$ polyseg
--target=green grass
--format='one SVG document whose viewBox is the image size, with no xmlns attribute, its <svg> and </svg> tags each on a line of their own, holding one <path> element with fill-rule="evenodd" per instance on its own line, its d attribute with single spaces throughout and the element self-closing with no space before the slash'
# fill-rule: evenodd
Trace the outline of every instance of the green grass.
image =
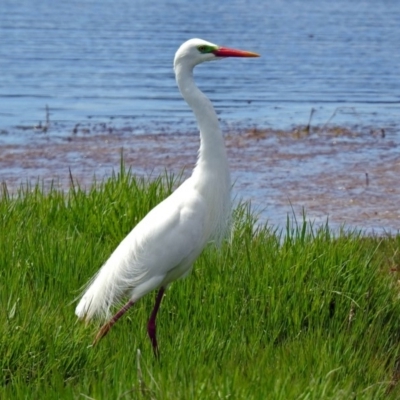
<svg viewBox="0 0 400 400">
<path fill-rule="evenodd" d="M 86 326 L 75 319 L 73 300 L 80 294 L 80 288 L 94 274 L 120 241 L 143 216 L 172 190 L 176 180 L 167 176 L 150 182 L 136 178 L 122 169 L 118 174 L 86 191 L 74 186 L 67 193 L 53 188 L 44 192 L 39 186 L 22 188 L 18 194 L 10 196 L 4 186 L 0 202 L 0 327 L 1 399 L 344 399 L 398 399 L 400 392 L 391 382 L 400 354 L 400 309 L 397 267 L 400 263 L 400 235 L 382 238 L 362 236 L 359 232 L 332 233 L 327 226 L 316 229 L 306 222 L 288 222 L 286 231 L 278 232 L 264 226 L 258 228 L 249 208 L 243 205 L 236 210 L 232 238 L 218 251 L 212 247 L 206 249 L 196 263 L 193 274 L 187 279 L 174 283 L 163 300 L 158 320 L 158 335 L 161 354 L 160 361 L 155 360 L 146 333 L 146 326 L 155 295 L 148 295 L 132 308 L 95 349 L 90 345 L 98 328 L 96 324 Z"/>
</svg>

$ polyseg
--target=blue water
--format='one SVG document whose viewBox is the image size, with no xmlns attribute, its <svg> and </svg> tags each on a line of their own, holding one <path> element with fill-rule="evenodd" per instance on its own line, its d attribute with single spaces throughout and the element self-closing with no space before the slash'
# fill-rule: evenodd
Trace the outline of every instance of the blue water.
<svg viewBox="0 0 400 400">
<path fill-rule="evenodd" d="M 15 138 L 26 137 L 15 127 L 33 125 L 45 119 L 45 106 L 49 105 L 51 121 L 69 132 L 77 122 L 114 120 L 118 124 L 128 124 L 154 130 L 165 128 L 182 130 L 193 126 L 193 117 L 176 88 L 172 67 L 174 53 L 181 43 L 191 37 L 200 37 L 218 44 L 258 51 L 263 58 L 236 61 L 229 60 L 200 66 L 196 72 L 198 84 L 211 98 L 225 124 L 283 127 L 307 123 L 311 108 L 315 109 L 313 123 L 325 123 L 333 116 L 332 122 L 364 125 L 397 126 L 400 116 L 400 4 L 398 0 L 376 2 L 359 0 L 312 1 L 258 0 L 214 2 L 128 0 L 55 2 L 48 0 L 2 0 L 0 6 L 0 131 Z"/>
<path fill-rule="evenodd" d="M 212 1 L 74 0 L 59 2 L 48 0 L 0 0 L 0 181 L 6 183 L 11 190 L 23 182 L 41 179 L 68 187 L 71 169 L 83 185 L 91 184 L 94 175 L 101 179 L 119 167 L 121 146 L 126 150 L 125 160 L 135 173 L 190 170 L 195 161 L 197 135 L 194 117 L 177 90 L 172 67 L 173 56 L 181 43 L 192 37 L 199 37 L 218 44 L 255 51 L 263 56 L 258 59 L 225 60 L 198 66 L 195 75 L 197 83 L 213 101 L 225 130 L 236 198 L 245 198 L 263 212 L 262 218 L 277 226 L 285 226 L 287 214 L 301 214 L 303 206 L 310 218 L 323 223 L 327 218 L 337 226 L 344 223 L 373 231 L 396 231 L 400 229 L 400 191 L 398 183 L 400 166 L 400 1 L 340 0 L 235 0 L 227 2 Z M 342 137 L 333 131 L 300 139 L 277 134 L 260 139 L 248 135 L 248 131 L 229 128 L 286 128 L 307 123 L 313 108 L 312 126 L 331 124 L 359 127 Z M 46 134 L 39 134 L 32 127 L 46 121 L 46 105 L 49 109 L 50 127 Z M 104 123 L 117 129 L 117 133 L 95 130 Z M 140 133 L 178 132 L 182 135 L 140 135 Z M 73 132 L 78 123 L 81 129 L 76 136 Z"/>
</svg>

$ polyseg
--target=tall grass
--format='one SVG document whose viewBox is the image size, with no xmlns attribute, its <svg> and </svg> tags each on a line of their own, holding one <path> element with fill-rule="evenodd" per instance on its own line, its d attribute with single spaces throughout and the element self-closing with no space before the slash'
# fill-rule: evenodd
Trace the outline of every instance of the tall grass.
<svg viewBox="0 0 400 400">
<path fill-rule="evenodd" d="M 400 392 L 395 384 L 399 374 L 400 312 L 398 277 L 400 236 L 380 238 L 363 236 L 358 232 L 341 232 L 333 234 L 327 225 L 316 229 L 306 221 L 287 221 L 287 228 L 282 232 L 257 225 L 254 216 L 245 204 L 236 209 L 231 238 L 218 250 L 210 246 L 202 253 L 190 278 L 174 283 L 164 298 L 158 320 L 158 332 L 161 360 L 155 360 L 146 333 L 146 324 L 154 298 L 149 295 L 136 304 L 99 345 L 94 348 L 90 345 L 98 326 L 81 324 L 75 320 L 73 299 L 80 294 L 80 288 L 98 269 L 121 240 L 148 211 L 169 194 L 177 182 L 172 176 L 166 176 L 150 181 L 138 178 L 122 169 L 106 181 L 85 191 L 73 184 L 67 193 L 53 188 L 45 191 L 38 186 L 22 188 L 12 197 L 4 185 L 0 203 L 0 327 L 1 399 L 219 399 L 398 399 Z"/>
</svg>

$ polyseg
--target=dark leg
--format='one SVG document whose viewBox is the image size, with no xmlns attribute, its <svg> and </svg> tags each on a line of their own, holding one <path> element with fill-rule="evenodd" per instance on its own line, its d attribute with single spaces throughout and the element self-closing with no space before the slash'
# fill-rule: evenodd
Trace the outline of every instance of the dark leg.
<svg viewBox="0 0 400 400">
<path fill-rule="evenodd" d="M 165 291 L 165 287 L 160 287 L 160 288 L 157 295 L 155 304 L 149 320 L 148 323 L 148 334 L 152 344 L 154 353 L 157 358 L 159 355 L 158 346 L 156 336 L 156 318 L 160 305 L 162 299 Z"/>
<path fill-rule="evenodd" d="M 111 328 L 122 316 L 134 303 L 131 299 L 130 301 L 125 304 L 109 321 L 102 326 L 100 330 L 97 334 L 94 340 L 93 345 L 94 346 L 106 335 Z"/>
</svg>

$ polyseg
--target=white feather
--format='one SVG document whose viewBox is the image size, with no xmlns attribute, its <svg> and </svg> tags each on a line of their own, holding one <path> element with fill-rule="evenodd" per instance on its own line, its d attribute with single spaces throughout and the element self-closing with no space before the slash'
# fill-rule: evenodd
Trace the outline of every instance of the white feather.
<svg viewBox="0 0 400 400">
<path fill-rule="evenodd" d="M 216 114 L 211 103 L 196 86 L 193 79 L 193 67 L 199 63 L 217 59 L 212 53 L 202 54 L 198 49 L 198 45 L 217 46 L 199 39 L 192 39 L 182 45 L 175 55 L 174 66 L 178 86 L 184 98 L 194 112 L 199 126 L 201 142 L 196 166 L 191 177 L 187 180 L 171 195 L 152 210 L 147 215 L 128 235 L 121 243 L 89 284 L 76 309 L 76 315 L 80 318 L 89 320 L 96 316 L 109 317 L 111 307 L 126 297 L 136 301 L 147 293 L 161 286 L 166 287 L 173 281 L 189 273 L 195 260 L 209 240 L 219 242 L 224 235 L 228 224 L 231 210 L 230 190 L 231 184 L 227 157 L 224 143 Z"/>
</svg>

